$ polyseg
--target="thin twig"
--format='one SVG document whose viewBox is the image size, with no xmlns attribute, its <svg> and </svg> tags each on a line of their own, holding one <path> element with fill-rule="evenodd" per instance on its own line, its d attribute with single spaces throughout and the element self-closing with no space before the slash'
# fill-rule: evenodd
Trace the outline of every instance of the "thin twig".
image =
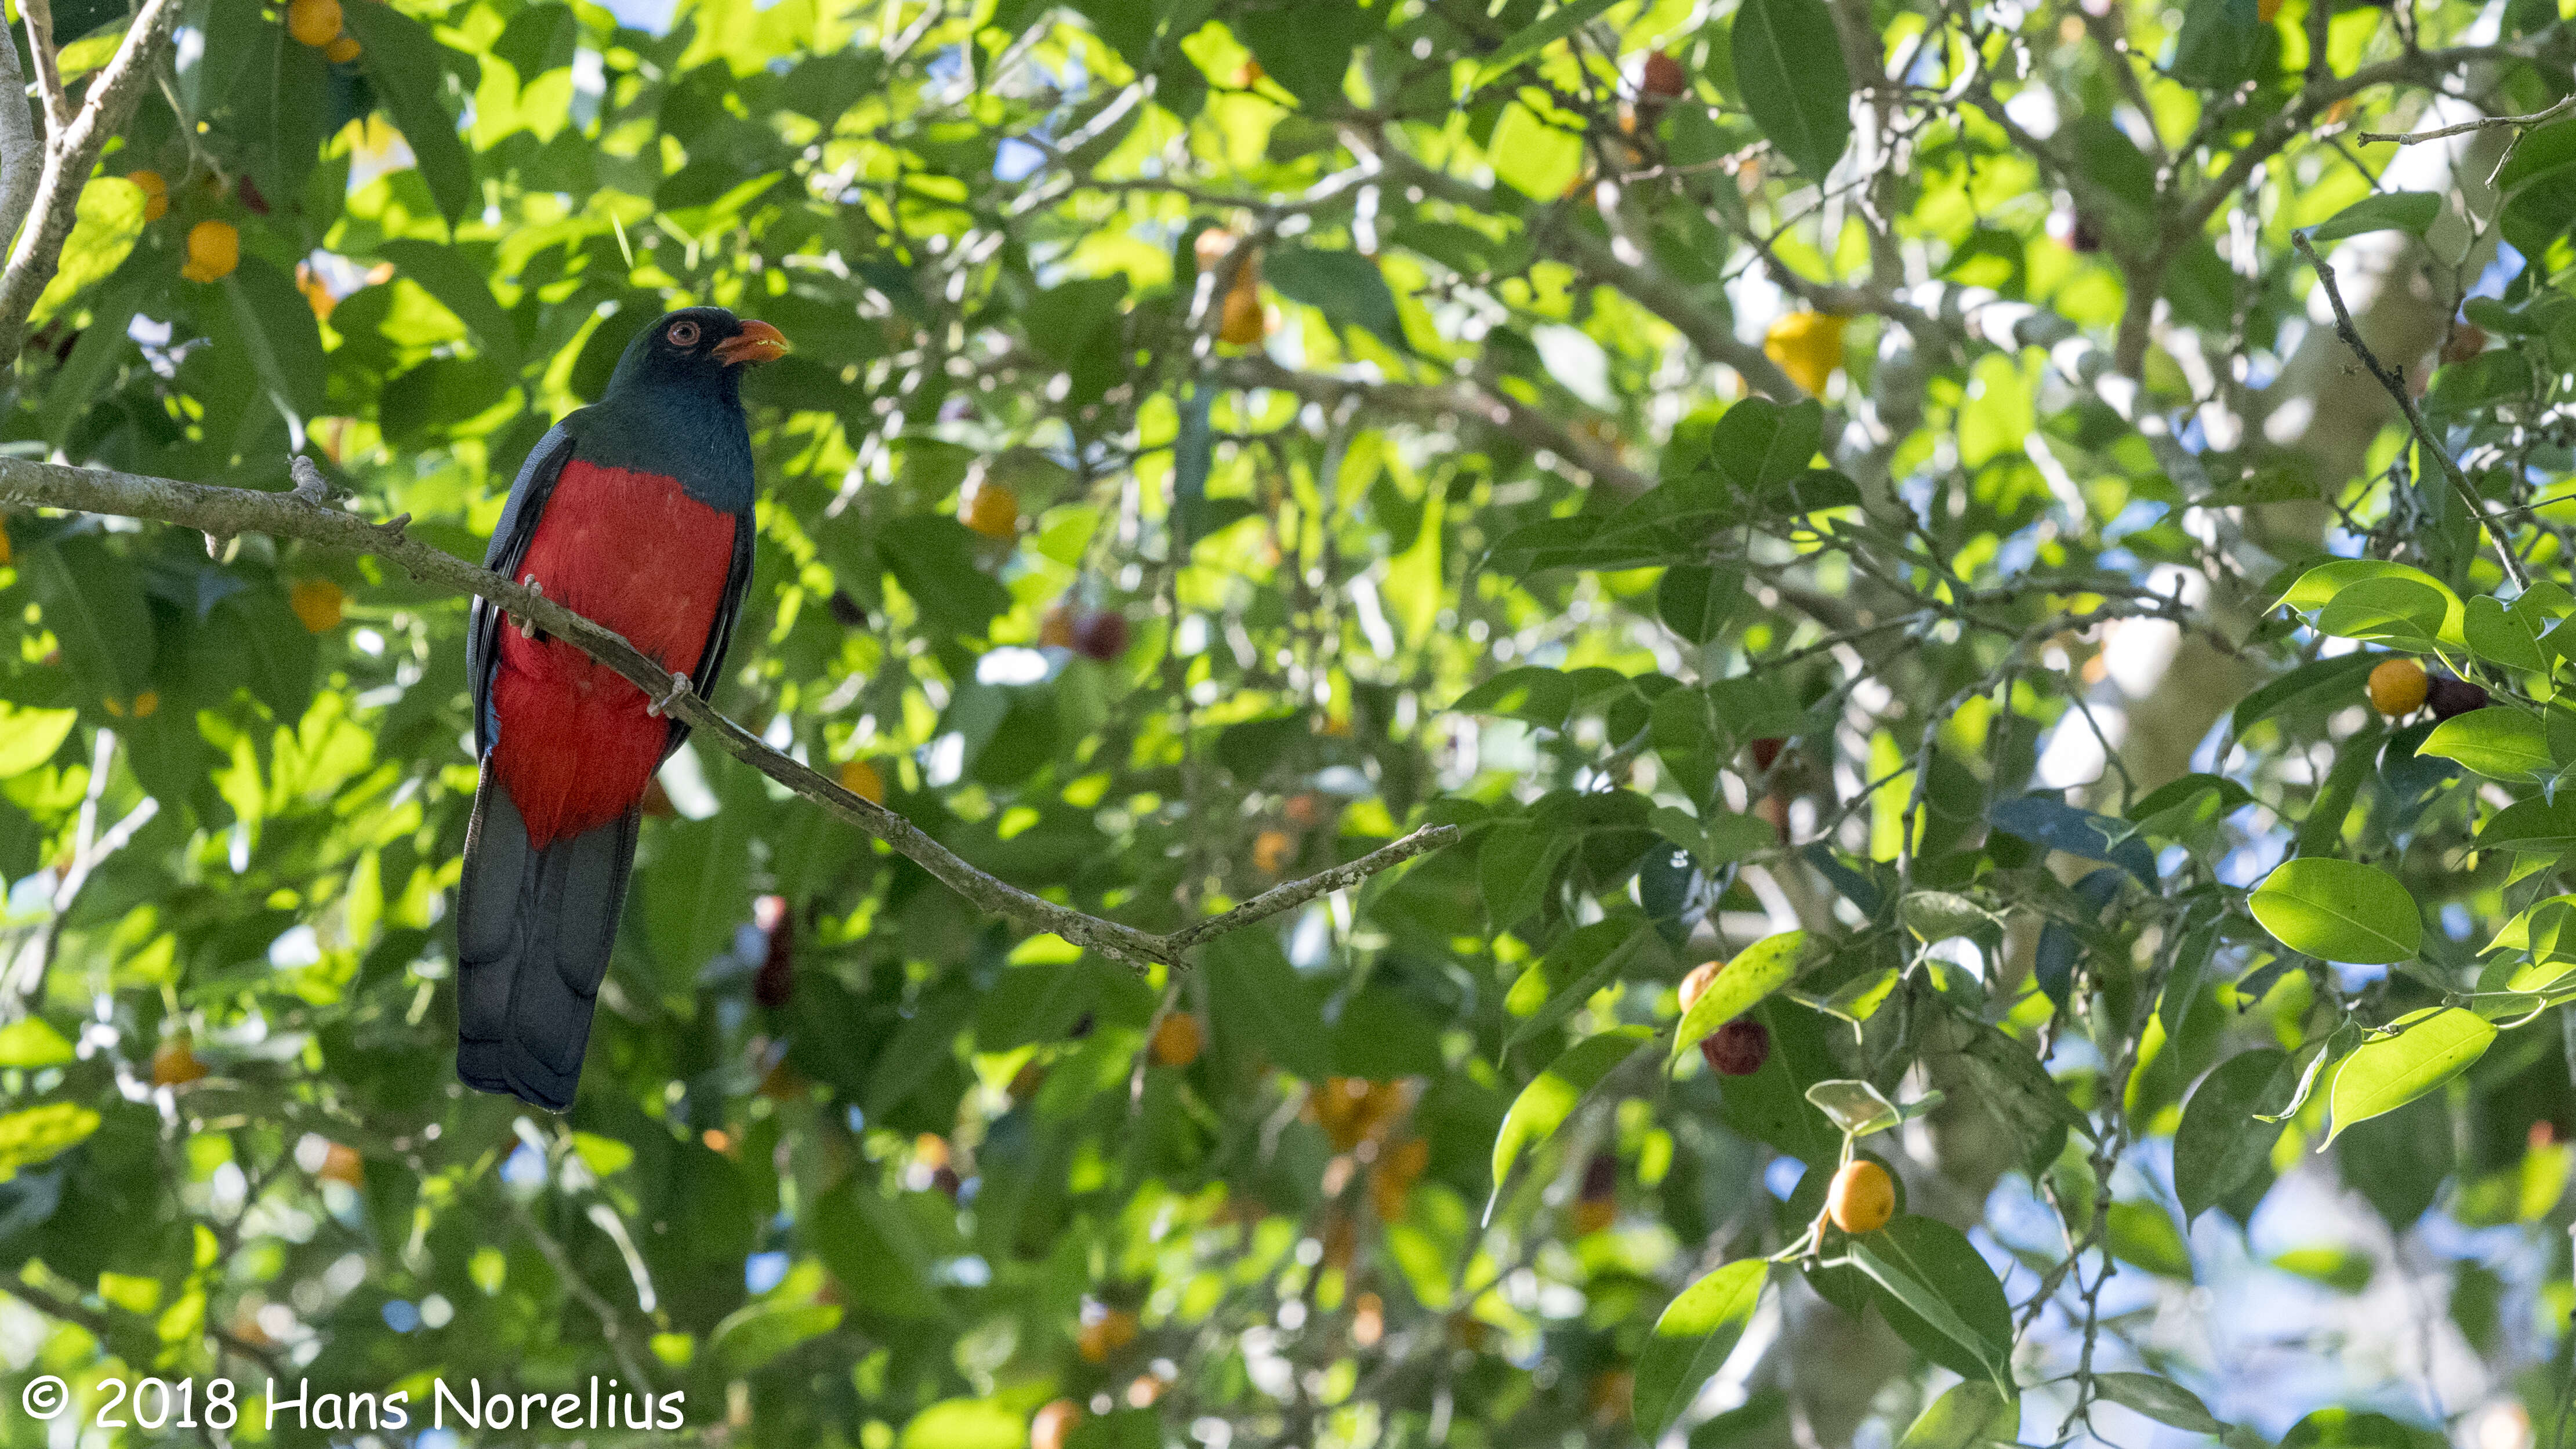
<svg viewBox="0 0 2576 1449">
<path fill-rule="evenodd" d="M 2530 580 L 2522 562 L 2511 546 L 2510 535 L 2488 512 L 2474 488 L 2447 451 L 2434 438 L 2416 406 L 2403 376 L 2381 362 L 2362 339 L 2339 289 L 2333 269 L 2318 254 L 2305 231 L 2292 232 L 2293 245 L 2315 270 L 2334 312 L 2338 334 L 2372 376 L 2398 404 L 2422 452 L 2434 458 L 2466 506 L 2487 531 L 2498 552 L 2504 573 L 2519 589 L 2528 587 Z"/>
<path fill-rule="evenodd" d="M 26 222 L 19 230 L 5 270 L 0 272 L 0 368 L 13 363 L 22 348 L 28 316 L 59 268 L 61 251 L 73 225 L 78 198 L 108 139 L 123 127 L 146 80 L 154 75 L 177 18 L 180 0 L 146 0 L 110 61 L 89 83 L 85 100 L 77 113 L 51 131 Z M 50 63 L 44 46 L 37 47 L 40 68 Z M 39 11 L 29 8 L 31 21 Z"/>
<path fill-rule="evenodd" d="M 49 0 L 21 0 L 20 8 L 27 27 L 29 44 L 45 114 L 48 136 L 58 134 L 69 120 L 69 111 L 60 74 Z M 23 93 L 24 80 L 18 80 L 18 87 Z M 11 69 L 15 70 L 14 53 L 10 60 Z"/>
<path fill-rule="evenodd" d="M 0 456 L 0 502 L 161 521 L 217 537 L 256 533 L 381 556 L 405 568 L 416 579 L 479 597 L 571 643 L 657 700 L 669 699 L 668 713 L 706 735 L 733 756 L 897 850 L 980 908 L 1136 966 L 1187 966 L 1186 949 L 1219 934 L 1241 928 L 1457 839 L 1456 827 L 1430 826 L 1352 863 L 1277 888 L 1236 910 L 1165 937 L 1058 905 L 998 879 L 969 864 L 905 817 L 855 793 L 769 745 L 693 692 L 674 692 L 674 675 L 622 637 L 539 592 L 407 536 L 408 514 L 378 525 L 319 502 L 308 490 L 260 492 Z M 299 484 L 319 476 L 307 462 L 295 471 Z"/>
<path fill-rule="evenodd" d="M 2576 109 L 2576 94 L 2572 94 L 2542 111 L 2525 115 L 2484 117 L 2430 130 L 2407 133 L 2360 132 L 2356 137 L 2363 143 L 2389 143 L 2406 146 L 2498 128 L 2538 126 Z"/>
</svg>

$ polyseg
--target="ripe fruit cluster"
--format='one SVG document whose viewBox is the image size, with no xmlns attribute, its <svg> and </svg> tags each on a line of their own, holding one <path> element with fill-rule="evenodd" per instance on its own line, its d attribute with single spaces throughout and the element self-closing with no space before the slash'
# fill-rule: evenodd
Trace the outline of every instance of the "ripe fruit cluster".
<svg viewBox="0 0 2576 1449">
<path fill-rule="evenodd" d="M 290 37 L 306 46 L 323 51 L 327 59 L 335 63 L 345 63 L 355 59 L 363 52 L 360 43 L 343 29 L 343 7 L 339 0 L 292 0 L 287 9 L 286 24 Z"/>
<path fill-rule="evenodd" d="M 1758 1021 L 1740 1017 L 1725 1024 L 1698 1044 L 1710 1069 L 1726 1076 L 1749 1076 L 1759 1071 L 1769 1058 L 1771 1045 L 1767 1029 Z M 1680 986 L 1681 1007 L 1685 1017 L 1727 964 L 1713 960 L 1693 969 Z"/>
<path fill-rule="evenodd" d="M 2482 687 L 2447 674 L 2430 675 L 2413 659 L 2400 658 L 2383 661 L 2372 670 L 2365 685 L 2368 698 L 2374 709 L 2392 718 L 2407 715 L 2427 706 L 2438 721 L 2487 706 L 2490 697 Z"/>
</svg>

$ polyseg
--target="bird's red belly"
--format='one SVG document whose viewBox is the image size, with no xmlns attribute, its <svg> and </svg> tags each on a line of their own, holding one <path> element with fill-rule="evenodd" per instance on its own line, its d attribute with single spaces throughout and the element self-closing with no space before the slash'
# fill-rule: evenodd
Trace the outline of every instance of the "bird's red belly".
<svg viewBox="0 0 2576 1449">
<path fill-rule="evenodd" d="M 689 497 L 674 478 L 574 461 L 566 462 L 517 570 L 517 579 L 539 585 L 548 596 L 623 636 L 666 668 L 695 676 L 729 577 L 736 519 Z M 642 690 L 568 643 L 548 637 L 530 640 L 504 627 L 492 693 L 498 728 L 493 761 L 537 848 L 618 818 L 639 799 L 658 764 L 667 735 L 667 721 L 649 714 Z"/>
</svg>

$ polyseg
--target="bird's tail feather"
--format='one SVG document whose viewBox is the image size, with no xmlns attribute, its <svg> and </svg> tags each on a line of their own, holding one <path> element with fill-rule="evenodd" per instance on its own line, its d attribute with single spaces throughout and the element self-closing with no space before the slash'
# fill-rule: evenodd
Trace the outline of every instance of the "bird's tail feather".
<svg viewBox="0 0 2576 1449">
<path fill-rule="evenodd" d="M 604 978 L 637 842 L 641 809 L 631 809 L 620 819 L 534 850 L 521 814 L 487 762 L 475 801 L 458 894 L 460 965 L 458 1073 L 473 1088 L 512 1095 L 552 1112 L 566 1111 L 575 1093 L 600 984 Z"/>
</svg>

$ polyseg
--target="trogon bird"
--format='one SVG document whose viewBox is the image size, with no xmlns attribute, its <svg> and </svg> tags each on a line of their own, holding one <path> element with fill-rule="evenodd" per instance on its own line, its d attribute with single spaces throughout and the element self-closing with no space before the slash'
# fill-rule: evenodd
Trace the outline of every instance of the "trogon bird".
<svg viewBox="0 0 2576 1449">
<path fill-rule="evenodd" d="M 637 686 L 567 643 L 513 619 L 478 597 L 469 626 L 469 672 L 480 773 L 456 903 L 460 969 L 458 1075 L 468 1084 L 560 1113 L 572 1102 L 634 857 L 644 794 L 655 772 L 688 733 Z M 679 677 L 678 687 L 708 697 L 719 674 L 752 568 L 754 471 L 739 389 L 744 367 L 782 355 L 786 341 L 773 326 L 703 306 L 663 315 L 628 344 L 599 403 L 571 412 L 543 436 L 516 476 L 484 564 L 618 633 Z"/>
</svg>

